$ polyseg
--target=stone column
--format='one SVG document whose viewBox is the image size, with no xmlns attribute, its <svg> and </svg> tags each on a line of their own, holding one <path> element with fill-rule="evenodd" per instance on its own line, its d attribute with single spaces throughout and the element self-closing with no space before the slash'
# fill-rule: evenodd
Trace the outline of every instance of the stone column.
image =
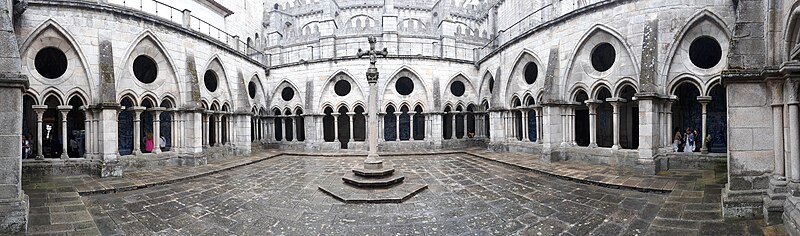
<svg viewBox="0 0 800 236">
<path fill-rule="evenodd" d="M 791 181 L 796 183 L 800 181 L 800 142 L 795 142 L 800 139 L 800 111 L 798 111 L 800 105 L 800 101 L 793 100 L 788 102 L 789 110 L 789 140 L 794 140 L 796 141 L 790 142 L 790 153 L 791 157 L 789 161 L 791 166 L 791 171 L 789 171 L 791 175 Z"/>
<path fill-rule="evenodd" d="M 456 129 L 457 119 L 458 112 L 456 111 L 452 111 L 451 114 L 451 121 L 452 125 L 451 129 L 452 131 L 451 135 L 451 139 L 457 139 Z"/>
<path fill-rule="evenodd" d="M 89 158 L 92 147 L 94 140 L 92 136 L 92 132 L 91 123 L 93 118 L 91 110 L 86 106 L 82 106 L 81 109 L 84 113 L 85 118 L 84 121 L 84 148 L 83 152 L 84 158 Z"/>
<path fill-rule="evenodd" d="M 61 128 L 62 138 L 61 136 L 62 142 L 61 141 L 62 150 L 61 159 L 68 159 L 69 157 L 67 152 L 68 150 L 69 142 L 67 134 L 67 118 L 68 112 L 72 109 L 72 105 L 66 105 L 62 106 L 58 106 L 57 108 L 61 113 L 61 124 L 62 122 Z"/>
<path fill-rule="evenodd" d="M 297 134 L 301 133 L 298 131 L 297 131 L 297 115 L 293 115 L 288 119 L 292 120 L 292 140 L 290 141 L 294 142 L 299 140 L 301 139 L 297 138 Z"/>
<path fill-rule="evenodd" d="M 410 136 L 409 141 L 413 141 L 415 136 L 415 130 L 414 115 L 417 113 L 414 111 L 410 111 L 409 113 L 408 111 L 409 119 L 410 119 L 409 132 Z"/>
<path fill-rule="evenodd" d="M 287 130 L 290 128 L 291 128 L 292 132 L 293 135 L 291 139 L 286 138 L 288 142 L 293 142 L 297 139 L 296 134 L 297 132 L 295 127 L 295 123 L 294 116 L 292 115 L 288 115 L 284 120 L 286 128 L 284 129 Z"/>
<path fill-rule="evenodd" d="M 353 118 L 356 113 L 354 112 L 347 112 L 346 115 L 348 115 L 349 119 L 349 142 L 347 143 L 351 143 L 354 142 L 354 129 L 353 124 L 354 126 Z"/>
<path fill-rule="evenodd" d="M 608 98 L 606 101 L 611 103 L 613 110 L 613 128 L 612 126 L 613 134 L 613 144 L 612 149 L 617 150 L 621 148 L 620 143 L 620 130 L 619 132 L 620 124 L 620 107 L 623 103 L 628 102 L 624 99 L 620 98 Z"/>
<path fill-rule="evenodd" d="M 165 112 L 165 108 L 161 107 L 154 107 L 149 109 L 147 109 L 153 112 L 154 119 L 153 120 L 153 151 L 151 151 L 155 154 L 157 154 L 161 153 L 160 142 L 161 133 L 160 128 L 160 115 L 164 110 Z"/>
<path fill-rule="evenodd" d="M 665 125 L 666 133 L 665 137 L 667 145 L 667 147 L 671 150 L 672 150 L 672 146 L 674 131 L 672 125 L 672 113 L 671 108 L 674 102 L 674 100 L 670 98 L 670 99 L 666 100 L 664 109 L 665 113 Z"/>
<path fill-rule="evenodd" d="M 225 115 L 221 112 L 217 111 L 215 115 L 216 117 L 216 122 L 217 124 L 215 128 L 216 135 L 215 136 L 216 141 L 215 146 L 221 146 L 225 145 L 222 142 L 222 120 L 224 116 Z"/>
<path fill-rule="evenodd" d="M 37 130 L 36 139 L 37 137 L 36 144 L 36 159 L 38 160 L 42 160 L 44 159 L 42 151 L 42 135 L 43 131 L 42 122 L 43 115 L 46 111 L 47 107 L 46 105 L 33 105 L 32 107 L 37 116 Z"/>
<path fill-rule="evenodd" d="M 210 147 L 210 133 L 211 135 L 210 127 L 211 113 L 208 109 L 202 113 L 202 125 L 203 129 L 202 140 L 203 147 L 206 148 Z"/>
<path fill-rule="evenodd" d="M 784 168 L 785 164 L 784 138 L 783 99 L 783 94 L 784 84 L 782 80 L 773 79 L 767 81 L 768 87 L 772 96 L 772 103 L 773 135 L 774 166 L 773 177 L 778 180 L 785 180 L 786 173 Z"/>
<path fill-rule="evenodd" d="M 603 101 L 595 100 L 586 100 L 585 102 L 587 105 L 589 109 L 589 118 L 590 124 L 589 129 L 590 133 L 589 137 L 590 142 L 589 147 L 592 148 L 596 148 L 597 146 L 597 131 L 596 133 L 597 125 L 597 110 L 598 104 L 602 102 Z"/>
<path fill-rule="evenodd" d="M 464 121 L 463 126 L 463 130 L 464 130 L 463 134 L 463 138 L 465 139 L 468 138 L 468 118 L 469 112 L 465 111 L 462 116 Z"/>
<path fill-rule="evenodd" d="M 569 129 L 568 136 L 570 137 L 569 141 L 571 146 L 577 146 L 577 144 L 575 134 L 575 109 L 576 107 L 574 105 L 569 107 L 569 117 L 570 117 L 568 125 Z"/>
<path fill-rule="evenodd" d="M 135 106 L 133 107 L 128 108 L 128 110 L 133 112 L 133 153 L 134 155 L 138 155 L 142 154 L 140 146 L 141 131 L 140 122 L 140 116 L 142 112 L 147 108 L 139 106 Z"/>
<path fill-rule="evenodd" d="M 560 145 L 561 147 L 565 147 L 569 146 L 568 139 L 568 129 L 567 125 L 568 121 L 567 109 L 566 107 L 562 107 L 563 112 L 561 114 L 561 119 L 562 141 Z"/>
<path fill-rule="evenodd" d="M 338 118 L 340 114 L 338 113 L 333 113 L 334 120 L 333 124 L 334 122 L 334 142 L 341 142 L 339 141 L 338 126 Z"/>
<path fill-rule="evenodd" d="M 396 130 L 395 136 L 395 140 L 393 141 L 399 141 L 400 139 L 400 128 L 399 130 L 400 122 L 400 116 L 402 113 L 403 112 L 397 111 L 392 114 L 394 114 L 396 119 L 395 120 L 396 125 L 395 126 L 395 132 Z"/>
<path fill-rule="evenodd" d="M 530 109 L 526 107 L 520 107 L 519 109 L 521 113 L 522 133 L 522 141 L 524 142 L 528 142 L 530 141 L 529 137 L 528 118 L 528 112 Z"/>
<path fill-rule="evenodd" d="M 708 148 L 706 144 L 707 130 L 707 106 L 709 102 L 713 99 L 709 96 L 699 96 L 697 97 L 698 103 L 699 101 L 701 105 L 702 119 L 701 124 L 702 122 L 702 132 L 701 137 L 694 139 L 696 140 L 700 140 L 701 152 L 701 153 L 706 154 L 708 153 Z"/>
</svg>

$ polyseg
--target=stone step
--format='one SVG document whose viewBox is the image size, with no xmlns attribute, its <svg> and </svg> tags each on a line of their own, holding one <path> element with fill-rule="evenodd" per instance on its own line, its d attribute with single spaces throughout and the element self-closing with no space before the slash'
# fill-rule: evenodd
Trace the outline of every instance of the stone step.
<svg viewBox="0 0 800 236">
<path fill-rule="evenodd" d="M 352 170 L 355 175 L 358 176 L 371 178 L 388 176 L 393 174 L 395 170 L 394 168 L 385 167 L 381 169 L 374 169 L 356 168 Z"/>
<path fill-rule="evenodd" d="M 391 186 L 400 183 L 405 179 L 404 175 L 399 173 L 395 173 L 377 178 L 375 177 L 366 177 L 357 175 L 353 172 L 347 172 L 341 179 L 346 183 L 357 187 L 366 188 L 383 188 Z"/>
</svg>

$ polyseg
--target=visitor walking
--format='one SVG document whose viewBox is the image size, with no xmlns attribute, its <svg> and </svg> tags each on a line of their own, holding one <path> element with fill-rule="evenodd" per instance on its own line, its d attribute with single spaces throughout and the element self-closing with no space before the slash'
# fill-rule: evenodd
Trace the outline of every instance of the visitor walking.
<svg viewBox="0 0 800 236">
<path fill-rule="evenodd" d="M 697 130 L 695 130 L 694 129 L 693 134 L 695 138 L 695 142 L 693 145 L 695 149 L 693 150 L 696 152 L 700 152 L 700 148 L 702 144 L 701 142 L 702 142 L 703 137 L 699 136 L 699 134 Z"/>
<path fill-rule="evenodd" d="M 680 132 L 680 128 L 676 129 L 673 139 L 672 148 L 673 146 L 673 152 L 677 152 L 679 151 L 680 143 L 681 145 L 682 136 Z"/>
<path fill-rule="evenodd" d="M 693 152 L 694 149 L 695 139 L 694 133 L 693 133 L 691 128 L 686 128 L 686 132 L 684 135 L 685 140 L 684 151 L 685 153 L 689 153 Z"/>
<path fill-rule="evenodd" d="M 153 150 L 154 146 L 154 142 L 152 133 L 148 132 L 147 134 L 146 132 L 145 143 L 145 147 L 144 151 L 147 153 L 151 153 Z"/>
</svg>

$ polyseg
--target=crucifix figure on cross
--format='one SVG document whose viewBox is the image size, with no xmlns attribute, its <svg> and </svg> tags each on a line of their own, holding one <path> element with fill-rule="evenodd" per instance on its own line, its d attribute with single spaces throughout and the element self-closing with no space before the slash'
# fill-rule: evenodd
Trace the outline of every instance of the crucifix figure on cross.
<svg viewBox="0 0 800 236">
<path fill-rule="evenodd" d="M 379 73 L 375 65 L 377 61 L 377 56 L 381 56 L 385 57 L 388 56 L 388 52 L 386 48 L 384 48 L 380 51 L 377 51 L 375 48 L 377 41 L 374 36 L 369 36 L 368 41 L 370 45 L 370 49 L 368 51 L 364 51 L 360 48 L 357 55 L 360 58 L 364 56 L 369 55 L 370 62 L 370 66 L 367 72 L 367 77 L 368 83 L 377 83 Z"/>
</svg>

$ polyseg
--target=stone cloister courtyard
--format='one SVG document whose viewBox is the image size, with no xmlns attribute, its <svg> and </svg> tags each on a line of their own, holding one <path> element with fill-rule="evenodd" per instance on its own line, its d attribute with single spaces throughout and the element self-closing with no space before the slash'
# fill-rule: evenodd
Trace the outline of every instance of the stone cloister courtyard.
<svg viewBox="0 0 800 236">
<path fill-rule="evenodd" d="M 429 187 L 403 203 L 367 204 L 346 204 L 317 189 L 322 183 L 341 182 L 341 176 L 363 160 L 363 156 L 342 154 L 320 156 L 306 153 L 285 154 L 274 152 L 258 152 L 242 160 L 214 163 L 189 169 L 175 168 L 158 171 L 141 171 L 119 179 L 103 179 L 95 177 L 31 177 L 23 179 L 23 188 L 30 197 L 31 209 L 29 234 L 178 235 L 781 235 L 787 233 L 779 226 L 766 226 L 760 221 L 727 221 L 722 218 L 720 196 L 725 180 L 725 170 L 679 170 L 657 176 L 636 176 L 606 167 L 564 163 L 556 165 L 531 160 L 523 154 L 500 154 L 477 150 L 463 152 L 396 154 L 385 157 L 407 176 L 406 182 L 425 182 Z"/>
</svg>

